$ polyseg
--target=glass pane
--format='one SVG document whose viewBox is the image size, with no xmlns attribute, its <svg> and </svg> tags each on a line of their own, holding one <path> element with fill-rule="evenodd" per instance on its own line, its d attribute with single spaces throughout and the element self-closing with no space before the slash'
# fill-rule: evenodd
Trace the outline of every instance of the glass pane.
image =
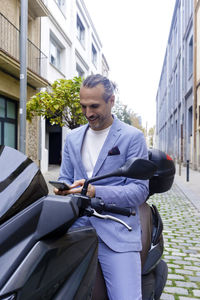
<svg viewBox="0 0 200 300">
<path fill-rule="evenodd" d="M 0 117 L 5 117 L 5 99 L 1 97 L 0 98 Z"/>
<path fill-rule="evenodd" d="M 4 145 L 9 146 L 15 148 L 15 125 L 10 123 L 5 122 L 4 125 Z"/>
<path fill-rule="evenodd" d="M 51 42 L 50 47 L 50 62 L 54 65 L 56 65 L 56 48 L 52 42 L 53 41 L 49 41 Z"/>
<path fill-rule="evenodd" d="M 8 101 L 7 102 L 7 117 L 10 118 L 15 119 L 16 117 L 16 113 L 15 115 L 16 110 L 15 103 Z"/>
<path fill-rule="evenodd" d="M 4 144 L 2 143 L 1 130 L 2 126 L 0 121 L 0 145 Z"/>
</svg>

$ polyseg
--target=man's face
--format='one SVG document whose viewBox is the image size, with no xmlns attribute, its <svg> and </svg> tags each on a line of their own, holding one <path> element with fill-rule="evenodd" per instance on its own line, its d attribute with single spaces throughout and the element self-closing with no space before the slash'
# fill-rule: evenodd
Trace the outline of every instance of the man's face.
<svg viewBox="0 0 200 300">
<path fill-rule="evenodd" d="M 91 128 L 94 130 L 100 130 L 104 129 L 108 127 L 112 124 L 113 120 L 111 113 L 111 110 L 114 104 L 114 96 L 111 96 L 107 102 L 103 99 L 104 91 L 105 93 L 103 85 L 100 84 L 92 88 L 85 87 L 81 87 L 80 92 L 80 102 L 82 109 L 82 111 L 84 115 L 87 119 Z"/>
</svg>

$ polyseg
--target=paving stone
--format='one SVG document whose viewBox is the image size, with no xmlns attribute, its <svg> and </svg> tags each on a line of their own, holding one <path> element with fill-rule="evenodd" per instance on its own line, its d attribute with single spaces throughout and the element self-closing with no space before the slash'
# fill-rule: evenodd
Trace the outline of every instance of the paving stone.
<svg viewBox="0 0 200 300">
<path fill-rule="evenodd" d="M 185 297 L 181 296 L 180 295 L 179 300 L 196 300 L 198 298 Z"/>
<path fill-rule="evenodd" d="M 175 269 L 180 268 L 180 265 L 176 264 L 168 263 L 168 265 L 167 263 L 168 267 L 175 268 Z"/>
<path fill-rule="evenodd" d="M 172 255 L 177 256 L 179 256 L 184 257 L 188 255 L 185 253 L 176 252 L 172 252 L 171 255 L 174 256 Z"/>
<path fill-rule="evenodd" d="M 184 266 L 184 270 L 185 269 L 196 271 L 199 271 L 200 269 L 199 267 L 195 266 Z"/>
<path fill-rule="evenodd" d="M 194 272 L 189 270 L 183 270 L 180 269 L 176 270 L 176 273 L 186 275 L 194 275 Z"/>
<path fill-rule="evenodd" d="M 175 260 L 174 263 L 181 265 L 179 266 L 188 265 L 189 266 L 193 264 L 193 262 L 189 261 L 179 260 Z M 164 256 L 164 258 L 165 258 L 165 257 Z"/>
<path fill-rule="evenodd" d="M 198 252 L 196 250 L 188 249 L 183 249 L 183 252 L 189 254 L 195 254 Z"/>
<path fill-rule="evenodd" d="M 172 279 L 179 280 L 177 279 L 181 280 L 184 280 L 184 277 L 180 275 L 174 274 L 168 274 L 168 279 Z"/>
<path fill-rule="evenodd" d="M 165 247 L 165 251 L 172 252 L 180 252 L 180 249 L 173 248 L 167 247 Z"/>
<path fill-rule="evenodd" d="M 164 255 L 165 258 L 169 259 L 173 260 L 172 259 L 176 261 L 176 260 L 179 261 L 177 260 L 181 260 L 184 258 L 182 257 L 177 256 L 173 255 L 175 256 L 171 255 Z M 191 260 L 193 260 L 192 258 Z M 194 260 L 195 260 L 195 259 L 194 258 Z"/>
<path fill-rule="evenodd" d="M 188 295 L 188 290 L 186 288 L 176 287 L 165 287 L 165 292 L 171 293 L 173 294 Z"/>
<path fill-rule="evenodd" d="M 183 259 L 195 262 L 200 262 L 200 259 L 195 257 L 186 257 Z"/>
<path fill-rule="evenodd" d="M 197 288 L 197 284 L 193 282 L 178 281 L 175 281 L 176 286 L 181 287 L 193 288 Z"/>
<path fill-rule="evenodd" d="M 199 282 L 200 284 L 200 277 L 193 277 L 189 276 L 189 280 L 195 282 Z"/>
<path fill-rule="evenodd" d="M 163 293 L 161 296 L 160 300 L 174 300 L 175 299 L 173 295 L 169 294 Z"/>
<path fill-rule="evenodd" d="M 200 297 L 200 290 L 193 290 L 193 292 L 194 296 L 199 297 Z"/>
</svg>

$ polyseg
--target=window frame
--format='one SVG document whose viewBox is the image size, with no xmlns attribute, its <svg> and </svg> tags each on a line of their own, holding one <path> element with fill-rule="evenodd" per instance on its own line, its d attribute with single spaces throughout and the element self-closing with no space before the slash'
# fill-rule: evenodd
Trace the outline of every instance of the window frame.
<svg viewBox="0 0 200 300">
<path fill-rule="evenodd" d="M 92 63 L 93 63 L 96 68 L 97 66 L 97 51 L 93 43 L 92 44 Z"/>
<path fill-rule="evenodd" d="M 85 28 L 78 14 L 77 15 L 76 25 L 77 37 L 78 39 L 82 45 L 83 46 L 85 46 Z"/>
<path fill-rule="evenodd" d="M 52 36 L 50 34 L 50 40 L 49 55 L 49 63 L 58 70 L 61 71 L 61 55 L 62 49 Z M 56 50 L 56 56 L 55 63 L 56 61 L 55 65 L 51 60 L 52 53 L 51 48 L 53 45 Z"/>
<path fill-rule="evenodd" d="M 76 63 L 76 68 L 77 76 L 83 78 L 84 78 L 85 73 L 83 69 L 82 69 L 78 63 Z"/>
<path fill-rule="evenodd" d="M 193 59 L 194 61 L 193 52 L 193 36 L 191 36 L 191 37 L 188 44 L 188 78 L 190 78 L 192 76 L 193 72 Z"/>
<path fill-rule="evenodd" d="M 1 125 L 0 128 L 1 132 L 0 137 L 0 145 L 5 145 L 5 138 L 4 129 L 5 123 L 14 124 L 15 128 L 14 130 L 15 132 L 14 148 L 17 149 L 18 131 L 17 133 L 18 123 L 18 105 L 17 101 L 15 101 L 9 98 L 5 97 L 2 95 L 0 95 L 0 98 L 4 99 L 5 103 L 5 115 L 4 117 L 0 116 L 0 121 Z M 15 107 L 15 114 L 14 118 L 8 117 L 7 104 L 8 102 L 13 103 Z"/>
<path fill-rule="evenodd" d="M 56 3 L 58 7 L 64 16 L 65 16 L 65 12 L 66 0 L 54 0 Z"/>
</svg>

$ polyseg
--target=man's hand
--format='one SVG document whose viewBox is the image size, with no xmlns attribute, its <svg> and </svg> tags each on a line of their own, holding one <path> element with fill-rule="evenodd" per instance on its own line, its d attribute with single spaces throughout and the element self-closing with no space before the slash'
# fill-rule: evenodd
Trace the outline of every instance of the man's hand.
<svg viewBox="0 0 200 300">
<path fill-rule="evenodd" d="M 76 181 L 70 186 L 70 189 L 68 190 L 61 191 L 55 188 L 54 191 L 55 194 L 58 195 L 64 195 L 62 196 L 70 194 L 81 193 L 85 180 L 86 179 L 81 179 Z M 88 196 L 92 198 L 93 197 L 95 197 L 95 186 L 94 186 L 90 184 L 89 184 L 88 188 L 87 195 Z"/>
</svg>

